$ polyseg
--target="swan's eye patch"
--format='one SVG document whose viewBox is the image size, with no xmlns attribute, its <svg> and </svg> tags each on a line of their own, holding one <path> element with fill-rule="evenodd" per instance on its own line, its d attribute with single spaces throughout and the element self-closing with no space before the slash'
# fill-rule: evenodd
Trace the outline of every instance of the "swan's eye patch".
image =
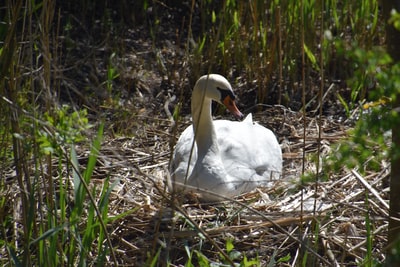
<svg viewBox="0 0 400 267">
<path fill-rule="evenodd" d="M 236 97 L 235 96 L 232 91 L 228 89 L 224 89 L 217 87 L 217 91 L 218 89 L 221 94 L 221 98 L 220 101 L 222 101 L 228 96 L 229 96 L 231 100 L 235 100 Z"/>
</svg>

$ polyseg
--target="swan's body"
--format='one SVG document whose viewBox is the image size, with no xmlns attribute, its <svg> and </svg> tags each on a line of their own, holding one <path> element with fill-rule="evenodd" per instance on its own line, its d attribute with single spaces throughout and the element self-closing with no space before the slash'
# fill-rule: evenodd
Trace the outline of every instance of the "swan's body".
<svg viewBox="0 0 400 267">
<path fill-rule="evenodd" d="M 267 185 L 271 180 L 279 177 L 282 170 L 282 158 L 281 149 L 274 134 L 268 129 L 252 121 L 252 117 L 250 113 L 243 122 L 220 120 L 213 121 L 211 114 L 211 101 L 214 100 L 225 105 L 236 117 L 243 117 L 234 102 L 234 95 L 230 84 L 222 75 L 210 74 L 201 77 L 195 85 L 192 96 L 192 109 L 193 125 L 186 128 L 180 137 L 176 145 L 171 166 L 171 172 L 175 190 L 185 189 L 199 193 L 204 200 L 219 200 L 220 196 L 233 197 L 252 190 L 256 187 L 262 185 Z M 194 136 L 196 137 L 194 147 L 193 142 Z M 209 190 L 213 193 L 205 193 Z"/>
</svg>

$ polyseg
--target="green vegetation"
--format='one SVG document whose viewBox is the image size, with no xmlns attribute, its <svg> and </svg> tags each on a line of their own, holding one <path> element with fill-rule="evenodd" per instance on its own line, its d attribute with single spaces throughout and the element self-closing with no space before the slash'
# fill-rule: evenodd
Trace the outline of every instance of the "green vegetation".
<svg viewBox="0 0 400 267">
<path fill-rule="evenodd" d="M 347 52 L 352 56 L 354 64 L 358 67 L 349 83 L 353 89 L 352 93 L 365 95 L 367 92 L 361 93 L 360 88 L 365 90 L 373 85 L 373 90 L 368 91 L 368 98 L 363 98 L 364 102 L 360 107 L 358 114 L 359 118 L 354 128 L 349 133 L 350 138 L 338 143 L 334 149 L 334 153 L 327 158 L 327 165 L 325 170 L 329 172 L 329 168 L 332 167 L 332 171 L 336 172 L 345 165 L 350 169 L 357 168 L 363 173 L 367 171 L 379 171 L 383 159 L 387 160 L 391 157 L 399 157 L 399 150 L 391 141 L 391 130 L 394 125 L 398 125 L 400 121 L 398 114 L 392 108 L 392 103 L 397 97 L 399 93 L 400 73 L 400 63 L 393 64 L 391 58 L 382 49 L 368 50 L 356 48 Z"/>
<path fill-rule="evenodd" d="M 331 146 L 331 152 L 320 158 L 319 145 L 316 154 L 317 172 L 307 173 L 299 188 L 329 180 L 338 173 L 356 169 L 362 174 L 381 171 L 384 162 L 400 156 L 400 149 L 391 143 L 391 128 L 400 124 L 398 113 L 392 105 L 400 93 L 400 64 L 392 61 L 384 49 L 385 23 L 377 0 L 341 1 L 288 0 L 226 1 L 195 0 L 187 1 L 123 1 L 116 3 L 108 1 L 29 1 L 15 0 L 0 4 L 0 245 L 0 263 L 5 266 L 96 266 L 128 264 L 130 255 L 115 256 L 119 247 L 130 243 L 117 235 L 130 231 L 154 235 L 153 244 L 147 244 L 146 259 L 138 262 L 153 266 L 180 264 L 187 266 L 276 266 L 294 261 L 303 266 L 327 264 L 316 255 L 323 249 L 321 229 L 325 222 L 315 214 L 309 236 L 303 238 L 305 221 L 294 234 L 284 231 L 285 237 L 301 248 L 300 255 L 295 255 L 293 245 L 283 252 L 259 255 L 240 250 L 237 240 L 227 237 L 222 245 L 199 230 L 205 227 L 188 220 L 181 224 L 199 233 L 180 248 L 180 254 L 169 247 L 170 238 L 161 233 L 162 222 L 157 222 L 153 232 L 125 226 L 124 219 L 144 224 L 138 217 L 142 209 L 147 216 L 157 208 L 176 205 L 152 178 L 153 173 L 143 173 L 140 164 L 165 168 L 163 164 L 149 162 L 164 154 L 158 143 L 170 122 L 165 114 L 165 99 L 178 98 L 173 115 L 175 122 L 188 107 L 191 84 L 205 72 L 217 72 L 226 75 L 235 87 L 243 106 L 263 112 L 265 104 L 281 104 L 305 116 L 324 116 L 334 113 L 333 118 L 353 120 L 347 138 Z M 130 208 L 118 213 L 116 207 L 110 207 L 110 200 L 121 180 L 111 178 L 116 158 L 133 157 L 109 152 L 110 160 L 103 160 L 102 147 L 104 139 L 127 135 L 145 152 L 126 146 L 128 152 L 138 156 L 126 177 L 137 180 L 145 201 L 117 199 L 114 203 L 124 203 Z M 368 212 L 374 205 L 366 194 L 364 212 L 366 247 L 357 257 L 360 266 L 373 266 L 383 263 L 375 257 L 373 219 Z M 240 220 L 240 211 L 233 216 L 218 215 L 214 226 L 220 226 L 222 221 L 233 223 Z M 100 162 L 105 170 L 99 179 L 94 178 Z M 399 29 L 399 13 L 394 13 L 391 22 Z M 145 193 L 145 187 L 152 185 L 158 196 Z M 142 134 L 153 123 L 162 128 Z M 399 259 L 399 245 L 389 252 Z M 171 219 L 170 231 L 182 221 Z M 273 224 L 264 228 L 280 228 Z M 262 245 L 265 232 L 258 241 Z"/>
</svg>

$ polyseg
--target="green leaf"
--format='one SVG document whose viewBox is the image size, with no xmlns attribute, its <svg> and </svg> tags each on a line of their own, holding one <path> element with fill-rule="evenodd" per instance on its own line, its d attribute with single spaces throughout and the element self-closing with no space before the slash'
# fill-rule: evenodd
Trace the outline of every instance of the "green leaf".
<svg viewBox="0 0 400 267">
<path fill-rule="evenodd" d="M 247 267 L 260 266 L 260 264 L 259 260 L 256 259 L 250 260 L 247 259 L 246 255 L 244 255 L 243 259 L 240 265 L 240 267 Z"/>
<path fill-rule="evenodd" d="M 161 252 L 161 247 L 160 247 L 157 252 L 155 256 L 153 258 L 149 266 L 152 267 L 158 266 L 157 265 L 157 261 L 158 263 L 159 256 Z"/>
<path fill-rule="evenodd" d="M 233 244 L 232 239 L 227 239 L 226 242 L 226 247 L 227 253 L 229 253 L 234 249 L 234 245 Z"/>
<path fill-rule="evenodd" d="M 338 98 L 340 102 L 343 106 L 346 112 L 346 115 L 349 116 L 350 114 L 350 109 L 347 102 L 344 99 L 340 94 L 341 93 L 337 93 L 337 98 Z"/>
<path fill-rule="evenodd" d="M 104 125 L 105 124 L 101 123 L 96 137 L 93 142 L 88 161 L 86 170 L 85 171 L 83 176 L 86 183 L 88 183 L 89 182 L 91 178 L 96 164 L 100 149 L 103 135 Z"/>
<path fill-rule="evenodd" d="M 305 53 L 306 53 L 307 57 L 310 61 L 312 63 L 313 67 L 319 71 L 320 70 L 318 65 L 317 62 L 317 61 L 314 55 L 305 43 L 303 45 Z"/>
<path fill-rule="evenodd" d="M 18 258 L 17 253 L 16 253 L 14 248 L 13 247 L 7 246 L 7 250 L 12 259 L 14 264 L 15 264 L 16 267 L 22 267 L 23 265 Z"/>
<path fill-rule="evenodd" d="M 286 256 L 279 258 L 277 262 L 279 263 L 280 262 L 288 262 L 291 258 L 291 256 L 289 252 Z"/>
<path fill-rule="evenodd" d="M 203 267 L 209 267 L 210 265 L 208 258 L 202 253 L 199 251 L 195 250 L 196 255 L 198 259 L 198 266 Z"/>
</svg>

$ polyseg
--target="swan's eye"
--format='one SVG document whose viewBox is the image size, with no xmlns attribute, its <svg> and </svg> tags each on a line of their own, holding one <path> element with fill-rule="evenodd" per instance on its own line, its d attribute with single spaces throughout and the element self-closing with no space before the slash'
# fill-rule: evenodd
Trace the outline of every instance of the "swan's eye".
<svg viewBox="0 0 400 267">
<path fill-rule="evenodd" d="M 223 102 L 224 99 L 228 96 L 229 96 L 231 100 L 235 100 L 236 97 L 235 96 L 232 91 L 228 89 L 224 89 L 217 87 L 217 90 L 221 93 L 221 97 L 220 101 Z"/>
</svg>

